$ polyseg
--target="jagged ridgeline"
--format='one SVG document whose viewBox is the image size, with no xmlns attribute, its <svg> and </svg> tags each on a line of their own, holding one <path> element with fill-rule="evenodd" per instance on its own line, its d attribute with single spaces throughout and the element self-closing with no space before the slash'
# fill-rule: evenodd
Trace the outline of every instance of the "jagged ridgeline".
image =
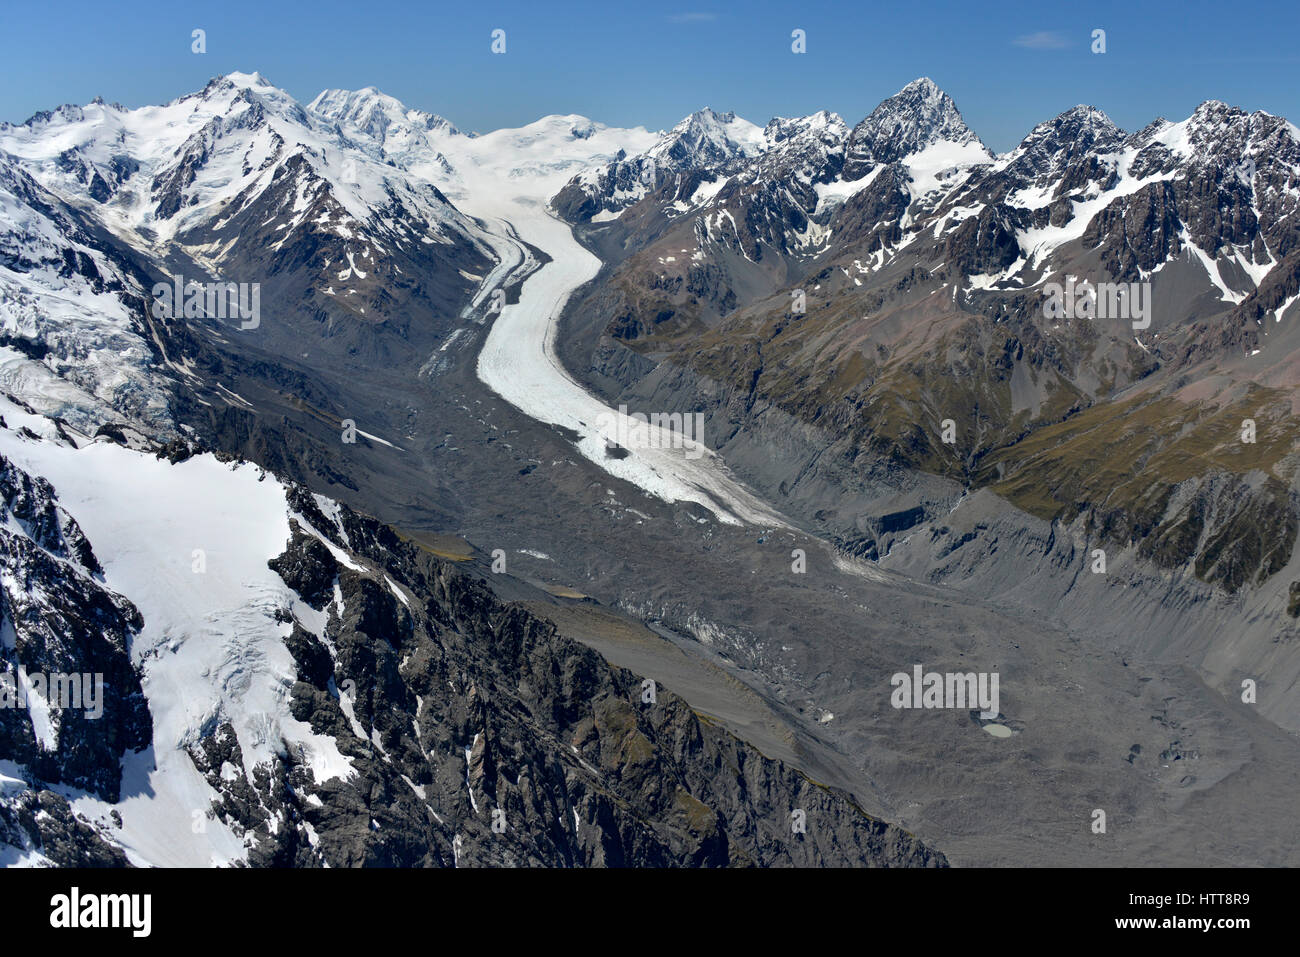
<svg viewBox="0 0 1300 957">
<path fill-rule="evenodd" d="M 967 127 L 951 98 L 925 78 L 910 84 L 851 129 L 834 113 L 774 120 L 764 129 L 706 110 L 685 120 L 650 149 L 573 178 L 554 203 L 613 264 L 571 310 L 566 355 L 607 398 L 711 411 L 713 434 L 756 439 L 778 411 L 813 436 L 807 448 L 776 450 L 774 466 L 745 475 L 819 521 L 851 550 L 879 557 L 891 547 L 889 534 L 862 535 L 861 514 L 815 497 L 828 479 L 851 495 L 865 483 L 907 486 L 907 473 L 927 473 L 968 491 L 985 487 L 1034 517 L 1076 528 L 1112 552 L 1133 548 L 1157 575 L 1189 568 L 1198 579 L 1230 593 L 1267 582 L 1289 566 L 1297 537 L 1296 455 L 1300 424 L 1292 407 L 1300 277 L 1300 131 L 1280 117 L 1207 101 L 1188 118 L 1125 133 L 1096 107 L 1079 106 L 1035 127 L 1012 151 L 996 156 Z M 1049 290 L 1085 282 L 1123 288 L 1075 311 L 1054 310 Z M 918 523 L 945 515 L 956 499 L 931 487 L 893 512 L 919 505 Z"/>
<path fill-rule="evenodd" d="M 1134 811 L 1123 859 L 1289 861 L 1277 788 L 1300 725 L 1295 394 L 1300 133 L 1284 119 L 1208 101 L 1189 118 L 1126 132 L 1086 105 L 1038 125 L 1009 153 L 992 153 L 934 82 L 914 81 L 854 125 L 827 111 L 761 125 L 706 109 L 661 134 L 564 115 L 477 136 L 367 87 L 299 103 L 258 74 L 231 74 L 169 104 L 131 110 L 99 100 L 0 125 L 0 555 L 0 842 L 5 863 L 205 865 L 940 865 L 953 862 L 1114 862 L 1113 848 L 1063 820 L 1079 792 Z M 888 707 L 888 677 L 919 659 L 947 673 L 1001 673 L 1001 737 L 966 713 L 901 714 Z M 704 438 L 685 453 L 594 434 L 619 407 Z M 1235 706 L 1243 677 L 1261 688 L 1249 711 Z M 1174 808 L 1197 840 L 1167 841 Z"/>
</svg>

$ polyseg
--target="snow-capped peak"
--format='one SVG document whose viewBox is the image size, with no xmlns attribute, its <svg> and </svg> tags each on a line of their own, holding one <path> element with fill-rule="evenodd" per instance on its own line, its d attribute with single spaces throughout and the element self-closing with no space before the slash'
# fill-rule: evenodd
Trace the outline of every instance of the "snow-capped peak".
<svg viewBox="0 0 1300 957">
<path fill-rule="evenodd" d="M 274 114 L 298 123 L 307 123 L 306 116 L 301 105 L 286 91 L 275 86 L 258 72 L 251 73 L 234 72 L 211 79 L 202 92 L 175 101 L 181 104 L 198 98 L 211 103 L 213 113 L 228 113 L 240 103 L 257 103 Z"/>
<path fill-rule="evenodd" d="M 1002 165 L 1025 176 L 1059 175 L 1059 167 L 1088 152 L 1106 154 L 1119 149 L 1125 134 L 1103 111 L 1089 105 L 1078 105 L 1060 114 L 1053 119 L 1039 124 L 1009 153 L 1004 155 L 1001 161 Z"/>
<path fill-rule="evenodd" d="M 721 165 L 736 158 L 757 156 L 765 147 L 763 129 L 731 112 L 719 113 L 707 107 L 689 115 L 680 122 L 658 143 L 646 153 L 660 165 L 675 169 L 709 168 Z"/>
<path fill-rule="evenodd" d="M 953 100 L 928 78 L 923 77 L 911 82 L 896 94 L 880 103 L 852 132 L 849 145 L 850 160 L 855 164 L 890 163 L 920 152 L 940 142 L 962 146 L 973 145 L 991 158 L 991 155 L 976 135 L 968 128 Z"/>
<path fill-rule="evenodd" d="M 307 105 L 309 111 L 321 117 L 364 133 L 380 142 L 385 141 L 387 132 L 395 126 L 404 132 L 415 129 L 454 136 L 460 132 L 446 119 L 438 115 L 406 107 L 402 102 L 372 86 L 368 86 L 356 91 L 333 89 L 323 91 Z"/>
<path fill-rule="evenodd" d="M 713 173 L 732 171 L 748 160 L 761 155 L 769 147 L 763 129 L 729 112 L 719 113 L 706 107 L 687 116 L 666 133 L 645 134 L 640 130 L 623 131 L 634 143 L 646 134 L 654 139 L 639 152 L 631 154 L 622 149 L 607 165 L 582 170 L 556 198 L 559 207 L 571 211 L 581 207 L 582 215 L 609 218 L 640 200 L 666 182 L 678 181 L 682 175 L 699 171 Z"/>
<path fill-rule="evenodd" d="M 823 110 L 808 116 L 795 118 L 772 118 L 764 129 L 765 144 L 767 149 L 805 134 L 835 137 L 843 140 L 849 132 L 846 122 L 836 113 Z"/>
<path fill-rule="evenodd" d="M 238 87 L 252 89 L 260 91 L 277 89 L 258 71 L 247 73 L 240 71 L 233 71 L 213 79 L 210 83 L 225 81 Z"/>
</svg>

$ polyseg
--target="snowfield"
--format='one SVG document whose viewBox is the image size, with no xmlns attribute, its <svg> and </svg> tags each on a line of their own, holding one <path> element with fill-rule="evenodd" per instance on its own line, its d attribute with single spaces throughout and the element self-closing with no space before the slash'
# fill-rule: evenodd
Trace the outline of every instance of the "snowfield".
<svg viewBox="0 0 1300 957">
<path fill-rule="evenodd" d="M 283 641 L 291 627 L 274 619 L 276 608 L 292 608 L 304 627 L 323 626 L 323 618 L 300 601 L 266 562 L 284 551 L 290 535 L 284 486 L 253 464 L 229 465 L 205 454 L 177 464 L 102 441 L 75 448 L 55 442 L 51 422 L 4 401 L 0 408 L 9 429 L 0 429 L 0 453 L 28 472 L 46 477 L 55 487 L 60 503 L 84 530 L 105 570 L 105 585 L 135 603 L 146 623 L 130 647 L 132 661 L 144 669 L 143 685 L 154 724 L 153 748 L 125 757 L 121 801 L 116 805 L 61 787 L 77 812 L 102 821 L 115 808 L 124 823 L 113 835 L 136 865 L 209 867 L 245 858 L 243 841 L 206 813 L 215 794 L 184 751 L 221 721 L 231 721 L 238 738 L 249 778 L 255 765 L 270 760 L 283 741 L 304 754 L 318 782 L 353 774 L 333 739 L 316 734 L 289 715 L 289 692 L 295 680 L 295 664 Z M 48 440 L 33 440 L 15 431 L 25 425 Z"/>
</svg>

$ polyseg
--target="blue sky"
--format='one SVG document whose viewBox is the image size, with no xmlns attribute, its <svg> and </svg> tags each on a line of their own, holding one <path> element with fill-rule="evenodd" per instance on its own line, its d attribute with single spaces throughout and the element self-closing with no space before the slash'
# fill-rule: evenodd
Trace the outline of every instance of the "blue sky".
<svg viewBox="0 0 1300 957">
<path fill-rule="evenodd" d="M 1179 2 L 1056 4 L 1044 2 L 790 2 L 707 3 L 702 0 L 501 3 L 356 0 L 300 3 L 236 0 L 191 5 L 172 2 L 6 2 L 0 8 L 0 120 L 20 122 L 38 110 L 99 96 L 131 106 L 168 101 L 232 70 L 258 71 L 305 103 L 323 88 L 375 86 L 413 106 L 439 113 L 466 131 L 520 125 L 549 113 L 579 113 L 606 123 L 664 128 L 700 106 L 733 111 L 755 122 L 831 108 L 852 124 L 911 79 L 926 74 L 953 96 L 970 126 L 998 151 L 1010 148 L 1035 124 L 1081 102 L 1101 107 L 1124 129 L 1138 129 L 1156 116 L 1180 119 L 1210 97 L 1300 120 L 1299 6 L 1293 2 Z M 207 53 L 191 53 L 191 30 L 206 30 Z M 791 53 L 791 31 L 806 31 L 807 53 Z M 492 54 L 490 33 L 506 30 L 506 54 Z M 1107 52 L 1091 53 L 1092 30 L 1105 29 Z"/>
</svg>

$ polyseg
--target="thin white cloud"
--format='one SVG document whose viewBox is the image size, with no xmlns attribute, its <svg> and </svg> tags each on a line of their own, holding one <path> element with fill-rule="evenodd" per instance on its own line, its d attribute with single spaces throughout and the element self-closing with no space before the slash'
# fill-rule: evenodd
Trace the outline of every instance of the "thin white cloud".
<svg viewBox="0 0 1300 957">
<path fill-rule="evenodd" d="M 1065 37 L 1054 31 L 1040 31 L 1030 34 L 1019 36 L 1012 41 L 1014 45 L 1030 49 L 1061 49 L 1067 47 L 1069 44 Z"/>
</svg>

